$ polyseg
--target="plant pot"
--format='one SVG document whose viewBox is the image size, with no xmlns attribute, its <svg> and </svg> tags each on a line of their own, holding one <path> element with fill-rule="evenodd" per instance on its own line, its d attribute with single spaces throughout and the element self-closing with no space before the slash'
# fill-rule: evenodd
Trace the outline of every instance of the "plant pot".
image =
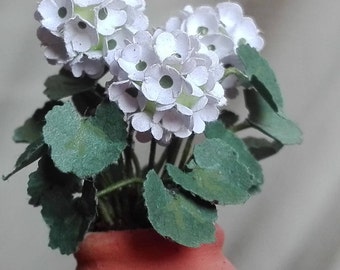
<svg viewBox="0 0 340 270">
<path fill-rule="evenodd" d="M 77 266 L 76 270 L 175 270 L 186 270 L 190 269 L 197 270 L 234 270 L 233 266 L 223 255 L 222 250 L 224 239 L 224 233 L 220 227 L 216 225 L 216 242 L 212 244 L 205 244 L 198 248 L 191 248 L 185 247 L 164 238 L 151 229 L 143 229 L 128 231 L 121 231 L 99 232 L 88 234 L 84 240 L 80 245 L 79 250 L 74 254 L 77 261 Z"/>
</svg>

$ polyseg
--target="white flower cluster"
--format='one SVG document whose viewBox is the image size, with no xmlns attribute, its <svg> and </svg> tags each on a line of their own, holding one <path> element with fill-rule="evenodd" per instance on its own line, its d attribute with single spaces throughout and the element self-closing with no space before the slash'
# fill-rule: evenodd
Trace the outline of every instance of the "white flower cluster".
<svg viewBox="0 0 340 270">
<path fill-rule="evenodd" d="M 137 32 L 148 28 L 148 19 L 143 13 L 145 6 L 145 0 L 43 0 L 39 3 L 35 18 L 42 24 L 37 33 L 45 49 L 45 56 L 51 64 L 63 64 L 66 68 L 70 69 L 75 77 L 79 77 L 85 74 L 95 78 L 100 77 L 103 73 L 115 50 L 123 45 L 121 41 Z"/>
<path fill-rule="evenodd" d="M 145 31 L 141 31 L 135 34 L 131 43 L 116 54 L 116 61 L 111 64 L 111 72 L 116 76 L 108 87 L 109 97 L 112 101 L 116 101 L 122 111 L 126 113 L 131 122 L 134 129 L 139 132 L 139 138 L 148 138 L 153 137 L 158 141 L 168 142 L 172 134 L 183 139 L 193 133 L 202 133 L 205 128 L 205 122 L 217 120 L 219 113 L 219 107 L 225 105 L 224 89 L 219 82 L 224 73 L 224 69 L 219 60 L 217 54 L 211 51 L 202 44 L 197 37 L 191 36 L 179 29 L 171 32 L 158 29 L 153 35 Z"/>
<path fill-rule="evenodd" d="M 191 6 L 186 6 L 179 16 L 170 18 L 166 24 L 166 30 L 171 31 L 176 29 L 180 29 L 190 35 L 194 35 L 200 38 L 200 41 L 210 49 L 217 53 L 223 66 L 234 66 L 242 70 L 242 66 L 236 54 L 236 49 L 240 43 L 246 43 L 260 51 L 264 45 L 264 41 L 253 19 L 244 16 L 241 6 L 235 3 L 229 2 L 224 2 L 216 4 L 216 7 L 205 6 L 201 6 L 195 9 Z M 235 85 L 237 78 L 232 75 L 224 79 L 222 84 L 225 89 L 231 88 Z"/>
<path fill-rule="evenodd" d="M 173 134 L 183 139 L 194 133 L 203 133 L 206 122 L 217 120 L 221 107 L 226 106 L 225 89 L 236 86 L 236 77 L 230 76 L 224 78 L 224 67 L 231 65 L 242 69 L 236 53 L 238 44 L 245 42 L 259 50 L 263 48 L 264 42 L 253 20 L 243 15 L 242 8 L 237 4 L 229 2 L 219 3 L 214 7 L 202 6 L 195 9 L 188 5 L 179 16 L 170 18 L 163 29 L 158 29 L 151 33 L 146 31 L 148 27 L 148 19 L 144 14 L 145 0 L 42 0 L 38 6 L 35 18 L 42 24 L 38 31 L 38 36 L 45 48 L 45 55 L 50 63 L 63 65 L 71 71 L 76 78 L 85 74 L 94 78 L 100 78 L 104 73 L 105 69 L 109 68 L 114 78 L 106 85 L 110 100 L 116 102 L 139 135 L 139 140 L 148 140 L 152 137 L 161 142 L 168 142 Z"/>
</svg>

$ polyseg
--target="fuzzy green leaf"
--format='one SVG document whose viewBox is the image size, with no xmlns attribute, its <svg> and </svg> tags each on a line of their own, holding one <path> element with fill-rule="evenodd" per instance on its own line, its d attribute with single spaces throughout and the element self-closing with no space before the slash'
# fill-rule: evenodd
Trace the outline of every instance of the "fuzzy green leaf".
<svg viewBox="0 0 340 270">
<path fill-rule="evenodd" d="M 49 99 L 53 100 L 57 100 L 83 92 L 88 91 L 92 91 L 96 89 L 97 81 L 88 77 L 84 77 L 76 78 L 71 74 L 65 70 L 61 70 L 61 71 L 58 75 L 54 75 L 47 78 L 45 82 L 46 89 L 44 93 Z"/>
<path fill-rule="evenodd" d="M 110 165 L 117 162 L 121 153 L 124 149 L 126 145 L 126 123 L 124 122 L 122 114 L 114 103 L 105 102 L 98 106 L 95 116 L 86 118 L 80 116 L 73 105 L 69 102 L 64 105 L 56 107 L 46 115 L 46 124 L 43 129 L 43 133 L 45 141 L 51 148 L 51 156 L 57 167 L 62 171 L 66 173 L 70 172 L 75 174 L 81 178 L 97 174 Z"/>
<path fill-rule="evenodd" d="M 190 247 L 197 247 L 204 243 L 210 243 L 215 241 L 215 228 L 214 223 L 217 218 L 216 208 L 208 204 L 204 204 L 196 200 L 192 197 L 184 195 L 177 190 L 169 190 L 165 188 L 159 176 L 154 171 L 150 171 L 147 176 L 147 179 L 144 183 L 144 197 L 148 212 L 148 217 L 155 230 L 160 234 L 171 239 L 180 244 Z"/>
<path fill-rule="evenodd" d="M 249 199 L 253 192 L 258 190 L 263 181 L 263 177 L 261 168 L 256 160 L 252 156 L 252 160 L 245 158 L 242 154 L 243 149 L 235 149 L 230 143 L 218 138 L 207 139 L 202 143 L 196 146 L 194 152 L 195 162 L 191 164 L 191 174 L 195 180 L 194 184 L 196 189 L 191 191 L 206 200 L 224 205 L 229 204 L 238 204 L 243 203 Z"/>
<path fill-rule="evenodd" d="M 49 110 L 50 111 L 55 105 L 61 105 L 62 103 L 58 101 L 48 101 L 50 102 L 46 102 L 42 108 L 36 110 L 31 118 L 27 119 L 23 125 L 19 127 L 14 131 L 13 140 L 18 143 L 24 142 L 25 143 L 31 143 L 38 139 L 38 138 L 42 136 L 42 128 L 45 123 L 45 116 Z"/>
<path fill-rule="evenodd" d="M 50 192 L 55 189 L 60 189 L 72 199 L 72 194 L 81 191 L 81 179 L 72 174 L 65 174 L 60 171 L 55 167 L 53 162 L 50 157 L 46 155 L 42 157 L 38 164 L 38 169 L 34 172 L 29 175 L 29 178 L 27 192 L 30 197 L 29 204 L 36 206 L 41 206 L 42 197 Z"/>
<path fill-rule="evenodd" d="M 78 244 L 83 238 L 94 218 L 96 214 L 96 208 L 95 189 L 92 182 L 85 181 L 83 187 L 81 184 L 82 182 L 75 176 L 64 174 L 54 167 L 52 161 L 48 156 L 40 160 L 38 170 L 30 175 L 30 179 L 29 183 L 28 192 L 31 196 L 30 203 L 36 206 L 41 204 L 42 208 L 41 213 L 46 223 L 50 228 L 49 238 L 50 236 L 49 246 L 54 249 L 58 248 L 62 254 L 71 254 L 75 252 Z M 78 191 L 80 196 L 75 196 Z"/>
<path fill-rule="evenodd" d="M 249 151 L 247 145 L 239 138 L 232 132 L 224 127 L 224 125 L 219 121 L 215 121 L 217 122 L 212 122 L 208 124 L 206 129 L 205 134 L 207 138 L 217 138 L 221 139 L 226 143 L 232 147 L 237 153 L 239 157 L 239 161 L 245 165 L 248 169 L 248 172 L 254 177 L 255 185 L 258 186 L 263 183 L 263 178 L 262 169 L 260 165 L 257 161 Z"/>
<path fill-rule="evenodd" d="M 302 132 L 295 123 L 285 117 L 283 113 L 276 113 L 261 96 L 256 92 L 252 90 L 245 90 L 245 97 L 246 105 L 249 111 L 248 120 L 251 125 L 269 136 L 285 145 L 294 144 L 298 144 L 302 142 Z"/>
<path fill-rule="evenodd" d="M 257 160 L 261 160 L 271 156 L 275 154 L 282 149 L 283 145 L 279 142 L 275 140 L 273 141 L 269 141 L 265 139 L 261 138 L 248 137 L 244 138 L 244 141 L 247 146 L 249 150 L 252 154 Z"/>
<path fill-rule="evenodd" d="M 249 44 L 241 44 L 237 49 L 237 53 L 245 67 L 245 73 L 249 78 L 252 84 L 261 95 L 276 112 L 280 112 L 283 107 L 283 100 L 280 88 L 277 82 L 276 76 L 266 60 L 258 53 L 256 49 L 249 46 Z"/>
<path fill-rule="evenodd" d="M 37 140 L 28 145 L 24 152 L 19 157 L 16 162 L 14 170 L 9 174 L 5 176 L 2 177 L 3 180 L 6 180 L 14 174 L 32 163 L 37 160 L 46 153 L 48 149 L 47 146 L 42 139 L 40 136 Z"/>
</svg>

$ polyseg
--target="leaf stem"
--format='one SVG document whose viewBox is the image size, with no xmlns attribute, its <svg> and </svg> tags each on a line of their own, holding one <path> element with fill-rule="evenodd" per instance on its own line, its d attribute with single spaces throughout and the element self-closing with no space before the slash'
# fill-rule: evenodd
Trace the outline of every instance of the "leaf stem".
<svg viewBox="0 0 340 270">
<path fill-rule="evenodd" d="M 181 139 L 177 137 L 174 137 L 171 142 L 167 147 L 166 152 L 167 150 L 167 160 L 166 160 L 168 163 L 175 164 L 179 151 L 179 149 L 181 145 Z"/>
<path fill-rule="evenodd" d="M 232 131 L 235 132 L 241 131 L 251 127 L 251 126 L 248 121 L 246 121 L 246 120 L 242 122 L 236 125 L 235 125 L 232 127 L 231 128 Z"/>
<path fill-rule="evenodd" d="M 141 169 L 139 161 L 137 156 L 134 150 L 133 150 L 131 154 L 132 156 L 132 161 L 134 165 L 136 173 L 136 176 L 140 177 L 141 175 Z"/>
<path fill-rule="evenodd" d="M 101 200 L 98 200 L 98 205 L 102 215 L 105 221 L 111 226 L 114 224 L 113 218 L 110 216 L 113 216 L 113 213 L 110 214 L 105 203 Z"/>
<path fill-rule="evenodd" d="M 150 146 L 149 161 L 148 166 L 148 170 L 150 170 L 154 168 L 154 164 L 156 152 L 156 148 L 157 144 L 155 139 L 153 138 L 151 141 Z"/>
<path fill-rule="evenodd" d="M 102 190 L 96 193 L 98 198 L 113 192 L 116 191 L 116 190 L 131 184 L 139 183 L 143 183 L 143 180 L 140 178 L 132 178 L 124 180 L 123 180 L 119 182 L 113 184 Z"/>
<path fill-rule="evenodd" d="M 179 168 L 182 169 L 183 169 L 186 164 L 186 163 L 188 160 L 189 155 L 191 151 L 192 146 L 194 138 L 195 138 L 195 133 L 191 134 L 189 138 L 187 139 L 182 155 L 179 165 Z"/>
<path fill-rule="evenodd" d="M 127 146 L 124 151 L 125 159 L 125 172 L 128 177 L 130 177 L 133 175 L 132 168 L 132 161 L 133 143 L 133 129 L 131 124 L 130 124 L 128 133 L 127 142 Z"/>
</svg>

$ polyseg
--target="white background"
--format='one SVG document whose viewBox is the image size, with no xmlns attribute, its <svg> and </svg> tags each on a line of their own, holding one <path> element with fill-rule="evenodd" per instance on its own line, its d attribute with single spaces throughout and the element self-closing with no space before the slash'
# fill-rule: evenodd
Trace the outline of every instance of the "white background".
<svg viewBox="0 0 340 270">
<path fill-rule="evenodd" d="M 263 53 L 275 70 L 283 91 L 288 116 L 299 124 L 304 133 L 304 143 L 300 146 L 287 147 L 276 156 L 262 162 L 266 181 L 261 193 L 250 200 L 243 206 L 226 207 L 221 209 L 219 222 L 227 233 L 226 254 L 239 270 L 340 270 L 340 180 L 339 151 L 340 113 L 339 109 L 340 93 L 339 61 L 340 57 L 340 38 L 339 1 L 295 0 L 247 0 L 243 2 L 247 14 L 255 18 L 258 25 L 263 31 L 267 43 Z M 43 83 L 47 76 L 57 72 L 59 68 L 49 66 L 44 59 L 35 32 L 38 25 L 32 17 L 37 3 L 33 0 L 12 0 L 3 2 L 0 13 L 0 154 L 0 174 L 6 173 L 11 170 L 16 158 L 24 149 L 24 145 L 14 145 L 11 140 L 12 132 L 19 125 L 38 107 L 42 105 L 45 100 Z M 74 269 L 75 262 L 72 256 L 63 256 L 47 247 L 48 237 L 47 229 L 40 216 L 39 210 L 27 205 L 26 185 L 28 172 L 34 170 L 34 166 L 16 175 L 8 182 L 0 182 L 0 269 L 13 270 L 47 270 Z M 215 3 L 219 1 L 172 1 L 148 0 L 147 4 L 152 26 L 158 26 L 186 4 Z"/>
</svg>

